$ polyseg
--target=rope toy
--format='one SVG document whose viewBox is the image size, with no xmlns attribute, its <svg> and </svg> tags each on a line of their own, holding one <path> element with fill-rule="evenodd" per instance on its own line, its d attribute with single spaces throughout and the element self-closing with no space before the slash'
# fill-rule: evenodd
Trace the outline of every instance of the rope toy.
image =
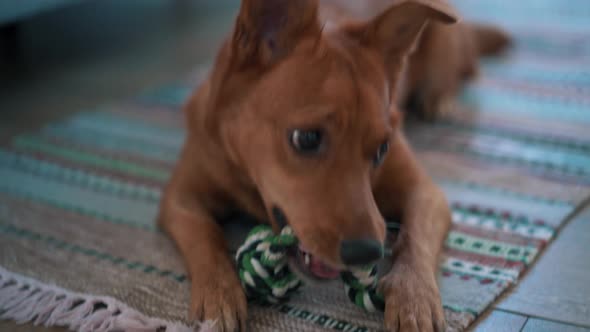
<svg viewBox="0 0 590 332">
<path fill-rule="evenodd" d="M 240 280 L 249 300 L 261 304 L 275 304 L 286 301 L 302 285 L 302 281 L 289 269 L 287 258 L 287 252 L 296 247 L 298 241 L 290 227 L 284 227 L 280 233 L 276 236 L 269 225 L 261 225 L 254 228 L 248 235 L 245 242 L 237 251 L 236 258 Z M 384 301 L 381 295 L 377 293 L 377 266 L 368 266 L 363 268 L 357 268 L 340 273 L 345 286 L 345 291 L 350 300 L 356 305 L 370 312 L 384 311 Z"/>
</svg>

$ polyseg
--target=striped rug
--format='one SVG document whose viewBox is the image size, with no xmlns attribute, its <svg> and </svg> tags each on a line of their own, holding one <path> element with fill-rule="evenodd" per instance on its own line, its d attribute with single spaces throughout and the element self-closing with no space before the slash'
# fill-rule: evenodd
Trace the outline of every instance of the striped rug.
<svg viewBox="0 0 590 332">
<path fill-rule="evenodd" d="M 168 178 L 184 138 L 180 105 L 203 76 L 202 70 L 187 80 L 165 86 L 130 100 L 85 111 L 32 132 L 17 136 L 0 148 L 0 317 L 49 325 L 62 325 L 78 330 L 187 331 L 193 327 L 186 318 L 189 300 L 189 281 L 178 253 L 169 239 L 153 224 L 163 186 Z M 436 124 L 408 124 L 407 133 L 422 162 L 448 195 L 453 211 L 453 225 L 440 260 L 439 281 L 450 331 L 462 331 L 487 309 L 500 294 L 515 284 L 559 231 L 563 223 L 590 195 L 590 60 L 590 3 L 586 0 L 527 0 L 508 2 L 493 0 L 458 0 L 454 1 L 469 18 L 502 24 L 514 34 L 517 46 L 506 58 L 486 60 L 481 78 L 466 89 L 455 112 Z M 288 303 L 272 307 L 251 306 L 249 325 L 251 331 L 370 331 L 382 329 L 382 314 L 366 314 L 349 303 L 339 282 L 319 286 L 308 285 Z"/>
</svg>

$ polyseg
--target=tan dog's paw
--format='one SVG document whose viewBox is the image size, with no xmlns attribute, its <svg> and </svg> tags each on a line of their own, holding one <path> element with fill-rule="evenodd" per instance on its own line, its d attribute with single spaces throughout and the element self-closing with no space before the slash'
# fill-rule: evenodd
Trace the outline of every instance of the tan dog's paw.
<svg viewBox="0 0 590 332">
<path fill-rule="evenodd" d="M 236 272 L 229 259 L 224 259 L 216 265 L 211 267 L 211 271 L 202 271 L 202 278 L 194 278 L 191 287 L 191 304 L 189 316 L 191 320 L 198 322 L 204 322 L 208 326 L 213 325 L 212 331 L 228 332 L 241 331 L 246 331 L 247 307 L 247 302 L 245 294 L 239 281 Z"/>
<path fill-rule="evenodd" d="M 440 332 L 444 331 L 446 327 L 445 319 L 439 292 L 434 273 L 430 272 L 426 272 L 420 273 L 417 269 L 413 269 L 407 266 L 394 266 L 393 270 L 380 281 L 381 292 L 385 295 L 385 315 L 384 317 L 386 330 L 390 332 L 429 332 L 433 331 Z"/>
</svg>

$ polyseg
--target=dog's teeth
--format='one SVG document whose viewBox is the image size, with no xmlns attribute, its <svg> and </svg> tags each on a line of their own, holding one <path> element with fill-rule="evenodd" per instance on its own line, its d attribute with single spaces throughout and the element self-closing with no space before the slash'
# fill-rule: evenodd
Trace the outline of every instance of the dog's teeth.
<svg viewBox="0 0 590 332">
<path fill-rule="evenodd" d="M 309 266 L 310 262 L 310 255 L 306 253 L 304 253 L 304 262 L 306 266 Z"/>
</svg>

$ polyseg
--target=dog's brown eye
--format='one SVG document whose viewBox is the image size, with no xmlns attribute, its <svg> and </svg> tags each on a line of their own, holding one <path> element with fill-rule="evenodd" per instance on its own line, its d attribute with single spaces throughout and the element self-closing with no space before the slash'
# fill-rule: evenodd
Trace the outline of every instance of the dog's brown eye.
<svg viewBox="0 0 590 332">
<path fill-rule="evenodd" d="M 379 166 L 382 163 L 385 156 L 389 149 L 389 142 L 383 142 L 385 143 L 381 144 L 375 156 L 374 155 L 373 163 L 375 167 Z"/>
<path fill-rule="evenodd" d="M 318 152 L 322 144 L 322 132 L 319 130 L 299 130 L 297 129 L 292 131 L 290 139 L 293 146 L 297 151 L 305 153 L 313 153 Z"/>
</svg>

